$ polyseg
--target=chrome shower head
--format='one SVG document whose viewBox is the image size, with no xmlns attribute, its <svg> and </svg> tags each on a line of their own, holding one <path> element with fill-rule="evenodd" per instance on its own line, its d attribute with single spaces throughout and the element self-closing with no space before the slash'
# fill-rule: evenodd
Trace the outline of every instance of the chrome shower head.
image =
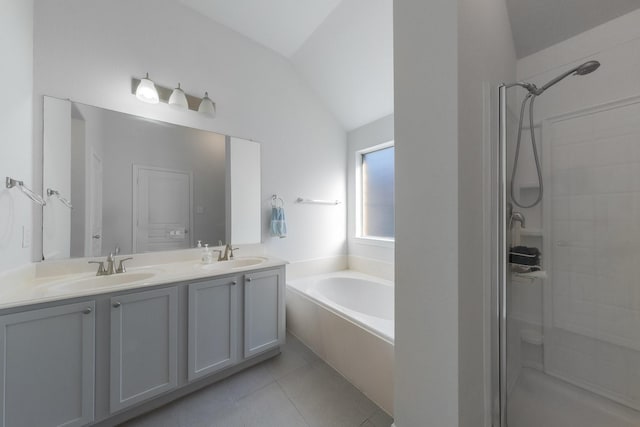
<svg viewBox="0 0 640 427">
<path fill-rule="evenodd" d="M 537 96 L 542 94 L 545 90 L 559 82 L 570 75 L 585 75 L 590 73 L 596 70 L 601 64 L 597 61 L 588 61 L 562 74 L 549 82 L 543 86 L 533 94 Z"/>
<path fill-rule="evenodd" d="M 591 73 L 600 67 L 600 63 L 597 61 L 589 61 L 581 65 L 575 70 L 575 74 L 578 75 L 585 75 Z"/>
</svg>

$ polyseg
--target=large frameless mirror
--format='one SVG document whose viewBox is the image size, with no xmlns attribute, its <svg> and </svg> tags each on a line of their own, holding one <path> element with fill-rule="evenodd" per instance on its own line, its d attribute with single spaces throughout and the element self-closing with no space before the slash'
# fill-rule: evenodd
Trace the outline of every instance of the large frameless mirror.
<svg viewBox="0 0 640 427">
<path fill-rule="evenodd" d="M 199 241 L 214 244 L 232 242 L 236 244 L 260 242 L 260 144 L 203 130 L 176 125 L 51 97 L 44 98 L 43 190 L 47 196 L 47 204 L 43 209 L 43 260 L 79 257 L 103 256 L 115 251 L 126 254 L 191 248 Z"/>
</svg>

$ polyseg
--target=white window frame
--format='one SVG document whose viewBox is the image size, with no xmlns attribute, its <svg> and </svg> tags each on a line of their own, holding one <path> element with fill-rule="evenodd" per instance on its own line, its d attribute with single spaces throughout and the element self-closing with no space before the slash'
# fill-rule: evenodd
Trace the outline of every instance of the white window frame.
<svg viewBox="0 0 640 427">
<path fill-rule="evenodd" d="M 395 146 L 394 139 L 387 142 L 368 147 L 364 149 L 355 151 L 355 239 L 360 243 L 386 247 L 393 247 L 395 243 L 395 237 L 391 238 L 368 236 L 363 236 L 363 209 L 362 204 L 363 200 L 362 189 L 362 172 L 363 156 L 372 152 Z"/>
</svg>

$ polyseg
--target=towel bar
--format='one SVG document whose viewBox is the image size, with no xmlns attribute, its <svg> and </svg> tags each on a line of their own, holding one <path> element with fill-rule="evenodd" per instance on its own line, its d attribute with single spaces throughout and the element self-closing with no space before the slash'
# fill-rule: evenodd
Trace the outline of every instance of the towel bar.
<svg viewBox="0 0 640 427">
<path fill-rule="evenodd" d="M 341 203 L 339 200 L 327 200 L 311 199 L 307 199 L 300 197 L 299 196 L 296 200 L 297 203 L 304 204 L 310 204 L 331 205 L 337 205 Z"/>
<path fill-rule="evenodd" d="M 6 177 L 6 188 L 10 189 L 16 187 L 24 194 L 33 201 L 41 206 L 46 206 L 46 201 L 40 196 L 24 185 L 23 181 L 16 180 L 10 177 Z"/>
</svg>

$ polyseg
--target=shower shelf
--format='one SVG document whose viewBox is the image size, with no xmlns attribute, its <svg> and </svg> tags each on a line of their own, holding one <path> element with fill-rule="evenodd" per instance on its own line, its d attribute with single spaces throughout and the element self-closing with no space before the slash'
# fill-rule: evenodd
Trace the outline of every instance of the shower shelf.
<svg viewBox="0 0 640 427">
<path fill-rule="evenodd" d="M 522 279 L 526 279 L 530 281 L 531 282 L 538 279 L 542 279 L 543 280 L 547 278 L 547 273 L 543 270 L 538 270 L 540 271 L 526 272 L 522 272 L 524 273 L 512 271 L 512 273 L 515 278 Z"/>
<path fill-rule="evenodd" d="M 521 236 L 534 237 L 542 237 L 543 235 L 543 230 L 541 229 L 531 229 L 524 228 L 520 229 L 520 234 Z"/>
</svg>

